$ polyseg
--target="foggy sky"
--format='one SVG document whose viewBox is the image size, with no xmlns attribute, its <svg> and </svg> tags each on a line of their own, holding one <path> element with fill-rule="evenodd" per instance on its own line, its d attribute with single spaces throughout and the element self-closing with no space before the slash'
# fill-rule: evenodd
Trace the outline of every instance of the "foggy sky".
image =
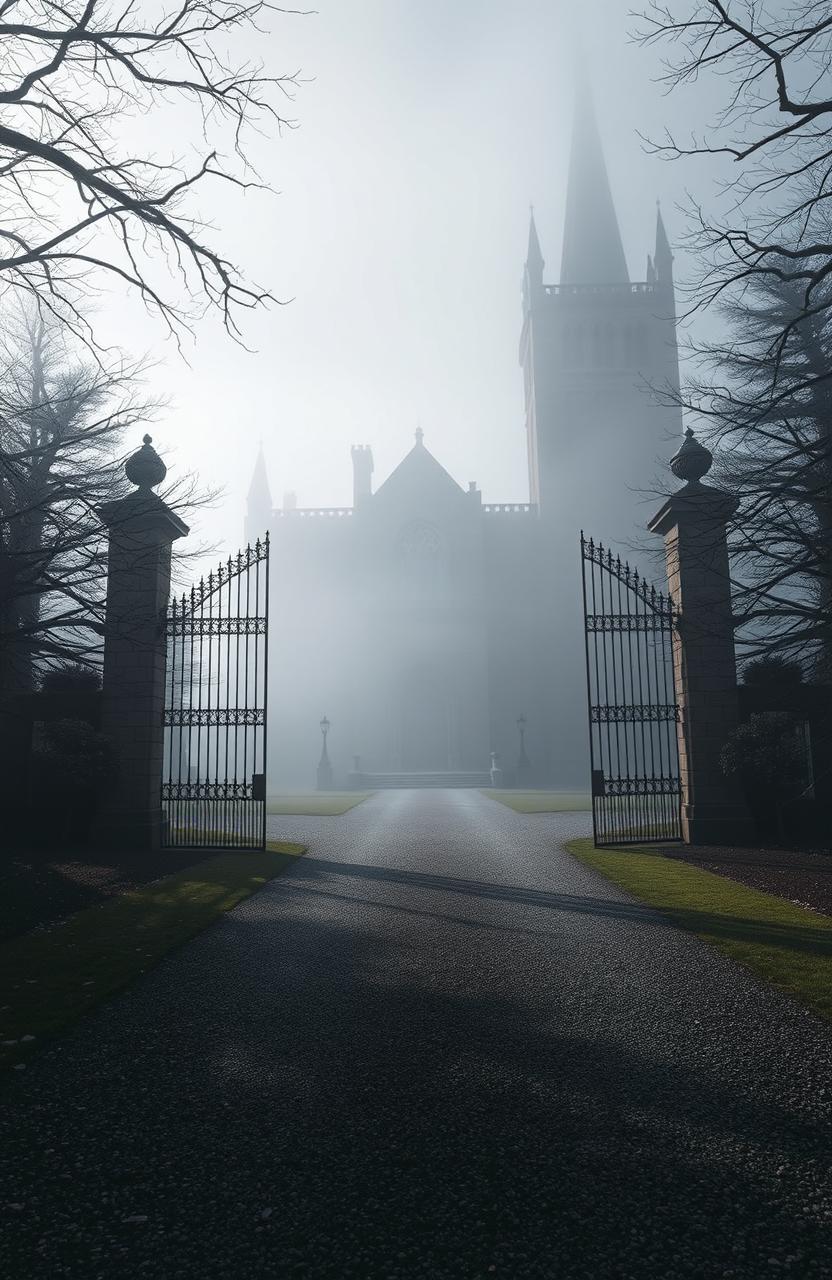
<svg viewBox="0 0 832 1280">
<path fill-rule="evenodd" d="M 576 64 L 582 60 L 592 83 L 631 279 L 643 279 L 654 230 L 656 197 L 660 197 L 671 238 L 682 230 L 674 206 L 698 175 L 644 154 L 635 131 L 661 132 L 663 122 L 684 123 L 697 95 L 667 97 L 654 81 L 659 57 L 628 42 L 630 3 L 611 0 L 582 2 L 579 33 L 566 0 L 322 0 L 315 15 L 274 15 L 272 34 L 256 48 L 273 72 L 300 72 L 304 82 L 287 110 L 299 127 L 253 149 L 262 176 L 281 194 L 238 194 L 216 185 L 201 187 L 200 213 L 216 227 L 224 252 L 288 303 L 248 323 L 246 339 L 254 354 L 235 346 L 212 319 L 198 326 L 196 348 L 186 346 L 187 366 L 136 307 L 119 308 L 115 339 L 164 361 L 153 380 L 173 401 L 153 434 L 170 467 L 196 470 L 205 484 L 226 486 L 223 501 L 194 525 L 226 551 L 241 543 L 244 500 L 259 439 L 263 439 L 274 501 L 294 489 L 302 506 L 351 504 L 350 444 L 372 444 L 378 485 L 411 446 L 416 425 L 422 425 L 426 444 L 461 484 L 476 479 L 486 501 L 528 501 L 521 373 L 517 363 L 521 282 L 530 202 L 534 205 L 549 281 L 557 281 Z"/>
</svg>

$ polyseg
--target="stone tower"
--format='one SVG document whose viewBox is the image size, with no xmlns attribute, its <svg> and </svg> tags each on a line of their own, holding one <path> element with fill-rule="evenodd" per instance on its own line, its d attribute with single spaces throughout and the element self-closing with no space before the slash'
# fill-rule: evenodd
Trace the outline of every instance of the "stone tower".
<svg viewBox="0 0 832 1280">
<path fill-rule="evenodd" d="M 678 365 L 673 278 L 673 259 L 660 211 L 657 215 L 654 252 L 648 258 L 645 280 L 630 280 L 593 106 L 588 94 L 583 94 L 576 105 L 567 191 L 560 282 L 544 284 L 544 260 L 532 214 L 523 284 L 523 327 L 519 354 L 524 373 L 530 495 L 540 514 L 575 551 L 581 526 L 597 540 L 627 545 L 642 531 L 651 508 L 648 494 L 660 459 L 675 447 L 682 429 L 679 408 L 660 403 L 662 390 L 678 390 Z"/>
</svg>

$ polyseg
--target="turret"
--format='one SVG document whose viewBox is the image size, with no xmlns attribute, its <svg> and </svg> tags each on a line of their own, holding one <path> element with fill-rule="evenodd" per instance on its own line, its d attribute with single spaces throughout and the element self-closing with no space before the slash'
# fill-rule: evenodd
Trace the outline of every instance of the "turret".
<svg viewBox="0 0 832 1280">
<path fill-rule="evenodd" d="M 527 254 L 524 270 L 523 283 L 523 299 L 524 311 L 530 310 L 536 295 L 543 287 L 543 272 L 545 264 L 542 254 L 534 218 L 533 208 L 530 208 L 530 217 Z"/>
<path fill-rule="evenodd" d="M 673 284 L 673 257 L 663 220 L 660 206 L 657 201 L 656 241 L 654 257 L 656 280 L 659 285 L 672 288 Z"/>
<path fill-rule="evenodd" d="M 269 528 L 272 515 L 272 501 L 269 487 L 263 450 L 262 441 L 258 449 L 258 453 L 247 498 L 247 508 L 245 524 L 245 535 L 248 542 L 252 543 L 258 538 L 262 538 Z"/>
<path fill-rule="evenodd" d="M 353 504 L 356 509 L 364 502 L 372 496 L 372 476 L 374 467 L 372 452 L 369 446 L 352 446 L 351 452 L 353 467 Z"/>
</svg>

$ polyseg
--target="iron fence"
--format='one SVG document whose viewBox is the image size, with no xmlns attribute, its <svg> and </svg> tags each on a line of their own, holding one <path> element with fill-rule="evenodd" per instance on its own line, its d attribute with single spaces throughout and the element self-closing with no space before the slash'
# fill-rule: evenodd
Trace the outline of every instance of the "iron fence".
<svg viewBox="0 0 832 1280">
<path fill-rule="evenodd" d="M 673 674 L 673 639 L 677 621 L 672 599 L 644 580 L 637 570 L 581 533 L 581 549 L 594 834 L 596 846 L 681 840 L 681 788 L 677 731 L 679 718 Z"/>
<path fill-rule="evenodd" d="M 269 536 L 231 557 L 187 593 L 170 602 L 167 617 L 167 654 L 165 724 L 165 750 L 162 802 L 166 820 L 166 843 L 170 846 L 261 848 L 265 846 L 268 663 Z"/>
</svg>

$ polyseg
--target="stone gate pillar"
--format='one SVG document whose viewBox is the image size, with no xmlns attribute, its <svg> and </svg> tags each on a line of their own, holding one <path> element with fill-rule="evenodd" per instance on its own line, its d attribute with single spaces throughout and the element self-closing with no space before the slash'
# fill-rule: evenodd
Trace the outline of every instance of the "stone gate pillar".
<svg viewBox="0 0 832 1280">
<path fill-rule="evenodd" d="M 699 443 L 688 428 L 685 441 L 670 464 L 672 472 L 686 484 L 670 497 L 649 523 L 648 529 L 664 538 L 668 584 L 678 615 L 678 628 L 673 637 L 674 682 L 680 713 L 678 732 L 682 794 L 682 829 L 686 843 L 743 843 L 750 837 L 750 819 L 738 782 L 722 774 L 720 750 L 738 722 L 738 698 L 726 524 L 739 506 L 736 497 L 700 482 L 713 462 L 712 454 Z"/>
<path fill-rule="evenodd" d="M 172 541 L 188 534 L 188 526 L 152 491 L 165 477 L 166 467 L 145 434 L 143 446 L 126 462 L 125 472 L 137 489 L 122 500 L 106 504 L 100 511 L 109 532 L 103 680 L 102 730 L 114 744 L 118 760 L 118 780 L 103 801 L 97 824 L 98 842 L 116 841 L 122 846 L 150 849 L 159 847 L 162 823 L 161 792 L 166 655 L 165 616 L 169 596 Z"/>
</svg>

